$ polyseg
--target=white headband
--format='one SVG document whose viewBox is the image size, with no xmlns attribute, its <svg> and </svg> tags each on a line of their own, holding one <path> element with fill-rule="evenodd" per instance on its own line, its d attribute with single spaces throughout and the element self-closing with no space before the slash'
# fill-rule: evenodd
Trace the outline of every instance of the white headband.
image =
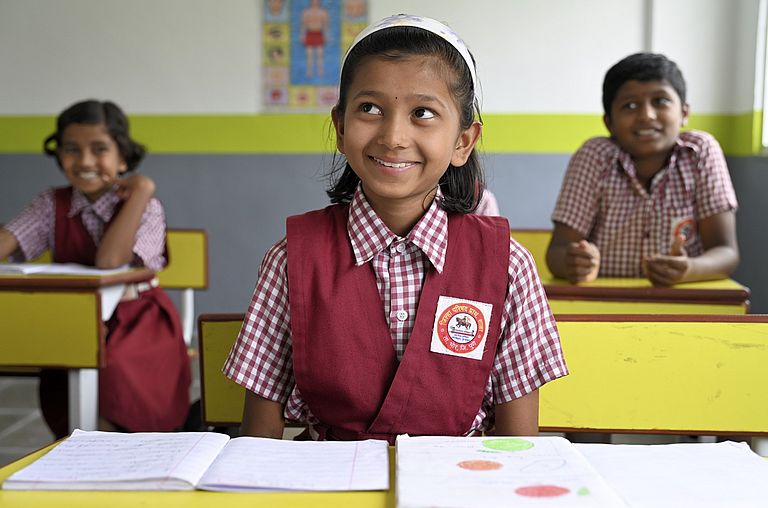
<svg viewBox="0 0 768 508">
<path fill-rule="evenodd" d="M 471 56 L 465 43 L 454 31 L 444 24 L 431 18 L 424 17 L 406 14 L 398 14 L 384 18 L 377 22 L 373 23 L 367 27 L 357 35 L 346 52 L 342 61 L 342 70 L 347 58 L 353 48 L 362 40 L 373 33 L 389 28 L 399 26 L 408 26 L 423 29 L 439 36 L 443 39 L 451 44 L 460 54 L 463 58 L 471 74 L 475 96 L 479 95 L 477 84 L 476 70 Z"/>
</svg>

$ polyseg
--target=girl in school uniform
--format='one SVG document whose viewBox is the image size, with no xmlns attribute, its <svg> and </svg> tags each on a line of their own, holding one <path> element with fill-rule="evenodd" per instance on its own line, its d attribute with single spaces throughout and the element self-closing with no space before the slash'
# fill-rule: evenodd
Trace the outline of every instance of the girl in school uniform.
<svg viewBox="0 0 768 508">
<path fill-rule="evenodd" d="M 125 265 L 161 270 L 167 262 L 165 246 L 165 217 L 161 203 L 154 197 L 155 183 L 145 175 L 124 176 L 136 168 L 144 155 L 144 148 L 130 138 L 127 117 L 115 103 L 88 100 L 71 105 L 58 116 L 56 131 L 44 141 L 44 152 L 55 158 L 70 186 L 46 190 L 15 218 L 0 230 L 0 259 L 10 256 L 22 260 L 33 259 L 49 248 L 55 262 L 71 262 L 107 269 Z M 101 429 L 137 431 L 172 431 L 183 424 L 189 407 L 190 366 L 177 313 L 169 298 L 153 278 L 151 282 L 129 286 L 106 326 L 106 367 L 99 370 L 99 424 Z M 51 370 L 42 372 L 40 386 L 41 407 L 44 418 L 58 439 L 68 434 L 67 407 L 67 379 L 65 371 Z"/>
<path fill-rule="evenodd" d="M 338 102 L 331 112 L 340 156 L 329 193 L 333 206 L 287 219 L 287 235 L 265 255 L 243 326 L 223 369 L 226 375 L 247 389 L 241 434 L 281 438 L 285 419 L 307 423 L 312 439 L 341 440 L 380 438 L 393 442 L 397 434 L 470 436 L 494 429 L 499 435 L 532 435 L 538 432 L 538 387 L 567 373 L 554 321 L 530 255 L 511 238 L 505 218 L 471 215 L 482 195 L 483 175 L 474 147 L 481 133 L 474 61 L 463 41 L 448 27 L 432 19 L 399 14 L 374 23 L 357 36 L 343 61 Z"/>
</svg>

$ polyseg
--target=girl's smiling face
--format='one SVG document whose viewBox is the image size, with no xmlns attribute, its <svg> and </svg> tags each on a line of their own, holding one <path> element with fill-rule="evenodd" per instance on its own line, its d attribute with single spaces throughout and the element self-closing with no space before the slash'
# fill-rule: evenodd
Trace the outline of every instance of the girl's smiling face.
<svg viewBox="0 0 768 508">
<path fill-rule="evenodd" d="M 371 56 L 362 61 L 349 88 L 343 116 L 337 110 L 333 110 L 333 119 L 336 130 L 338 147 L 362 182 L 362 188 L 369 203 L 380 216 L 395 213 L 413 214 L 414 224 L 421 216 L 435 194 L 438 183 L 450 164 L 461 166 L 466 162 L 480 134 L 480 124 L 476 122 L 469 129 L 461 130 L 459 112 L 445 79 L 450 72 L 437 58 L 428 56 L 404 56 L 394 60 Z"/>
<path fill-rule="evenodd" d="M 95 201 L 112 187 L 120 174 L 126 171 L 127 167 L 116 143 L 103 124 L 72 123 L 64 129 L 57 152 L 58 161 L 67 179 L 73 187 L 80 191 L 91 201 Z"/>
</svg>

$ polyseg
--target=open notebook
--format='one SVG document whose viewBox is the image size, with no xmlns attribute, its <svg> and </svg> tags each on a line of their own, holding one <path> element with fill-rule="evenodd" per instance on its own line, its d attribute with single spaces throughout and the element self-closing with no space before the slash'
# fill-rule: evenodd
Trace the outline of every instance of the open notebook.
<svg viewBox="0 0 768 508">
<path fill-rule="evenodd" d="M 187 490 L 245 491 L 266 490 L 340 491 L 355 490 L 387 490 L 389 485 L 388 445 L 386 441 L 371 440 L 354 442 L 305 442 L 246 437 L 230 439 L 227 435 L 208 432 L 162 433 L 119 433 L 75 430 L 72 435 L 41 458 L 9 477 L 3 484 L 3 489 L 20 490 Z"/>
<path fill-rule="evenodd" d="M 0 274 L 15 275 L 28 275 L 32 274 L 51 275 L 93 275 L 102 276 L 125 272 L 130 269 L 128 265 L 114 269 L 101 269 L 73 263 L 0 263 Z"/>
</svg>

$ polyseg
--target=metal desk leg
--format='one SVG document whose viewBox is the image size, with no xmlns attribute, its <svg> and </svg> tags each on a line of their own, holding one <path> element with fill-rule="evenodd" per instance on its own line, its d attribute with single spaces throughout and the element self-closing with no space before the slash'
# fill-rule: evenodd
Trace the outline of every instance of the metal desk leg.
<svg viewBox="0 0 768 508">
<path fill-rule="evenodd" d="M 185 288 L 182 293 L 181 309 L 184 340 L 188 348 L 191 344 L 194 329 L 194 291 L 190 288 Z"/>
<path fill-rule="evenodd" d="M 70 431 L 76 428 L 84 430 L 97 430 L 98 426 L 98 369 L 73 369 L 68 371 L 69 385 L 69 423 Z"/>
</svg>

